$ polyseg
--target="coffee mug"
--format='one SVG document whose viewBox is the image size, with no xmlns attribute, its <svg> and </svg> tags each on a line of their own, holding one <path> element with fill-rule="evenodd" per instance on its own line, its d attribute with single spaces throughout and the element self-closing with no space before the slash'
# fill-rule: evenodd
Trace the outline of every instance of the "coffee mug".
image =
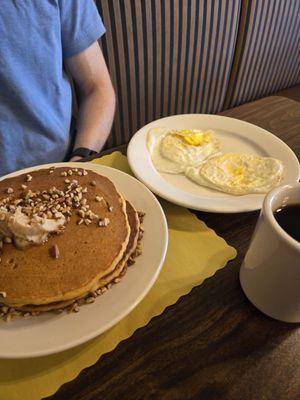
<svg viewBox="0 0 300 400">
<path fill-rule="evenodd" d="M 274 216 L 274 212 L 282 206 L 300 204 L 300 182 L 279 186 L 268 193 L 264 200 L 260 215 L 246 255 L 240 270 L 240 280 L 243 291 L 251 302 L 260 310 L 269 316 L 282 321 L 295 323 L 300 322 L 300 243 L 286 232 L 278 223 Z"/>
</svg>

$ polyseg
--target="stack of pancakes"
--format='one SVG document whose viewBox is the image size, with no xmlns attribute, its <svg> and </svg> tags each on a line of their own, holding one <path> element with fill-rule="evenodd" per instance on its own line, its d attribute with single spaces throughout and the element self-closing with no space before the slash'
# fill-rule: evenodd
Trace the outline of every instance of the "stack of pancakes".
<svg viewBox="0 0 300 400">
<path fill-rule="evenodd" d="M 117 283 L 124 274 L 128 266 L 134 262 L 134 258 L 140 254 L 140 241 L 143 233 L 140 224 L 141 216 L 130 202 L 126 201 L 109 179 L 92 171 L 76 168 L 52 168 L 21 175 L 0 181 L 0 206 L 10 207 L 21 199 L 33 198 L 42 211 L 38 214 L 45 217 L 51 208 L 56 207 L 62 212 L 66 211 L 66 223 L 64 229 L 54 234 L 50 234 L 47 241 L 39 245 L 33 244 L 20 249 L 15 246 L 12 240 L 2 237 L 2 250 L 0 266 L 0 302 L 2 306 L 1 315 L 5 317 L 9 312 L 33 314 L 43 311 L 70 309 L 78 312 L 78 306 L 84 303 L 91 303 L 113 283 Z"/>
</svg>

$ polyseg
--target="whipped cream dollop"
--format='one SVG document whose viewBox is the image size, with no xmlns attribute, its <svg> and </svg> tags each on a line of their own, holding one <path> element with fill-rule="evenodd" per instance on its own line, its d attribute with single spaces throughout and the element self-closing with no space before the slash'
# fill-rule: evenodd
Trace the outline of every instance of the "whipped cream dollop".
<svg viewBox="0 0 300 400">
<path fill-rule="evenodd" d="M 23 248 L 31 244 L 41 244 L 48 240 L 49 234 L 59 232 L 66 223 L 66 217 L 61 213 L 56 213 L 58 214 L 55 219 L 43 218 L 36 215 L 31 216 L 31 217 L 23 213 L 21 207 L 16 207 L 15 212 L 8 211 L 4 209 L 0 209 L 0 236 L 11 237 L 17 248 Z"/>
</svg>

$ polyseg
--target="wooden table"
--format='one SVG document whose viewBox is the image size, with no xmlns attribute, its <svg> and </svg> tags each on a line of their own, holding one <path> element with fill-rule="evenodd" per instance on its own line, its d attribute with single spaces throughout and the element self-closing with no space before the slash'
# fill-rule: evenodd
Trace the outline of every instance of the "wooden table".
<svg viewBox="0 0 300 400">
<path fill-rule="evenodd" d="M 300 326 L 283 323 L 271 319 L 262 314 L 247 301 L 240 287 L 238 276 L 241 263 L 258 216 L 258 212 L 238 214 L 215 214 L 200 212 L 196 214 L 239 251 L 237 258 L 198 287 L 194 288 L 190 294 L 181 298 L 175 305 L 167 308 L 163 314 L 155 318 L 145 327 L 139 330 L 129 339 L 122 343 L 111 353 L 104 356 L 93 366 L 85 370 L 73 381 L 64 385 L 51 399 L 80 400 L 112 399 L 121 400 L 143 399 L 164 400 L 221 400 L 226 399 L 241 400 L 291 400 L 300 398 Z M 230 116 L 254 123 L 274 133 L 286 142 L 300 156 L 300 103 L 283 97 L 269 97 L 223 112 L 222 115 Z"/>
</svg>

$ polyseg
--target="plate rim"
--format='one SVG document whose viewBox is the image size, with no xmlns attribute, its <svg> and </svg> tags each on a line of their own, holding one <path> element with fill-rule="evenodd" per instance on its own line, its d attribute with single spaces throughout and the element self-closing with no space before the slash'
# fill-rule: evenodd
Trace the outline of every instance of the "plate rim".
<svg viewBox="0 0 300 400">
<path fill-rule="evenodd" d="M 93 331 L 88 335 L 72 341 L 68 341 L 66 344 L 62 344 L 51 349 L 45 349 L 34 352 L 30 351 L 17 354 L 6 352 L 4 355 L 0 350 L 0 359 L 27 359 L 55 354 L 74 348 L 95 338 L 106 332 L 132 312 L 135 307 L 144 299 L 151 289 L 156 281 L 162 269 L 167 253 L 169 238 L 168 226 L 166 216 L 161 205 L 152 192 L 142 183 L 139 180 L 123 171 L 112 167 L 90 162 L 63 162 L 59 163 L 42 164 L 13 172 L 2 177 L 0 177 L 0 181 L 7 178 L 20 175 L 27 172 L 32 172 L 41 169 L 46 169 L 52 166 L 63 167 L 67 165 L 74 168 L 80 168 L 89 169 L 93 171 L 98 168 L 102 170 L 114 170 L 116 173 L 126 177 L 125 179 L 131 180 L 148 192 L 154 203 L 160 212 L 162 218 L 160 224 L 162 225 L 164 234 L 163 239 L 164 240 L 162 252 L 158 265 L 151 279 L 141 292 L 130 305 L 123 312 L 101 328 Z"/>
<path fill-rule="evenodd" d="M 149 183 L 147 181 L 135 166 L 133 149 L 135 140 L 140 136 L 145 134 L 144 132 L 152 127 L 157 123 L 162 123 L 167 120 L 182 118 L 204 117 L 210 119 L 215 119 L 231 121 L 245 125 L 249 128 L 261 131 L 263 135 L 267 136 L 272 140 L 277 142 L 280 146 L 284 147 L 286 152 L 290 155 L 291 161 L 298 170 L 297 173 L 297 179 L 299 182 L 300 176 L 300 166 L 298 158 L 294 152 L 282 139 L 265 129 L 250 122 L 226 116 L 210 114 L 201 114 L 193 113 L 189 114 L 178 114 L 157 119 L 145 125 L 135 132 L 130 141 L 127 148 L 127 156 L 130 167 L 136 177 L 155 194 L 175 204 L 195 210 L 207 212 L 229 214 L 256 211 L 261 209 L 264 196 L 266 195 L 262 194 L 261 205 L 259 206 L 254 205 L 252 206 L 239 206 L 237 212 L 231 209 L 219 207 L 218 208 L 202 205 L 198 206 L 182 199 L 175 199 L 167 193 L 161 190 Z M 243 137 L 247 137 L 247 135 L 242 132 L 238 134 Z M 179 191 L 186 193 L 183 189 L 175 188 Z M 169 185 L 173 185 L 171 183 L 167 182 Z M 201 196 L 198 197 L 201 201 Z"/>
</svg>

